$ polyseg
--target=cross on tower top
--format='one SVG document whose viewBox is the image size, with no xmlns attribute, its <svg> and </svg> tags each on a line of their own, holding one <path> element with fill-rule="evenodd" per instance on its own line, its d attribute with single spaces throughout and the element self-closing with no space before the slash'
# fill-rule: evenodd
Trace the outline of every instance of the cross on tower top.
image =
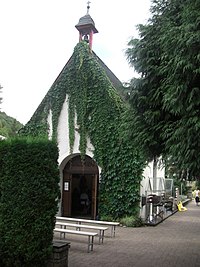
<svg viewBox="0 0 200 267">
<path fill-rule="evenodd" d="M 95 27 L 95 24 L 93 20 L 89 14 L 90 4 L 91 2 L 88 0 L 87 3 L 87 14 L 80 18 L 78 24 L 76 25 L 75 26 L 79 32 L 79 42 L 84 41 L 85 41 L 90 44 L 89 45 L 90 49 L 92 49 L 92 46 L 93 34 L 98 33 L 98 31 Z"/>
<path fill-rule="evenodd" d="M 92 2 L 88 1 L 87 4 L 87 14 L 89 14 L 90 4 Z"/>
</svg>

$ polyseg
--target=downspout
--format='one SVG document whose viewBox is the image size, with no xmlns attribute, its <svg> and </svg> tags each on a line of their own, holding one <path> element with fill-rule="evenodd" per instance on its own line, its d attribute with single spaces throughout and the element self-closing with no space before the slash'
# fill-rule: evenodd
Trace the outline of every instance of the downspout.
<svg viewBox="0 0 200 267">
<path fill-rule="evenodd" d="M 153 193 L 156 193 L 157 187 L 157 168 L 158 160 L 157 156 L 154 156 L 153 161 Z"/>
</svg>

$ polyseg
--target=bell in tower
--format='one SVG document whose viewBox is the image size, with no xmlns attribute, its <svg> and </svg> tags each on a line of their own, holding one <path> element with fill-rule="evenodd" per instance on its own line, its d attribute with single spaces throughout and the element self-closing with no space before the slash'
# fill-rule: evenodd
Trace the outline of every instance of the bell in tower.
<svg viewBox="0 0 200 267">
<path fill-rule="evenodd" d="M 87 3 L 87 14 L 79 19 L 79 21 L 77 25 L 75 26 L 79 32 L 79 42 L 83 40 L 89 43 L 89 47 L 92 49 L 93 34 L 98 33 L 98 30 L 95 28 L 95 24 L 93 20 L 89 14 L 90 4 L 89 0 Z"/>
</svg>

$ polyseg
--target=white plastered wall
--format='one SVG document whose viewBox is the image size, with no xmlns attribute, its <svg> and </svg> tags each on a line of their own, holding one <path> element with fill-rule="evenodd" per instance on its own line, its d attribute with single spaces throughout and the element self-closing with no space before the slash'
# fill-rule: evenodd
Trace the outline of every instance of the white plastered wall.
<svg viewBox="0 0 200 267">
<path fill-rule="evenodd" d="M 149 184 L 150 182 L 152 186 L 153 170 L 153 162 L 154 161 L 150 162 L 144 170 L 143 173 L 143 180 L 141 181 L 140 192 L 140 196 L 146 196 L 147 192 L 148 189 L 149 191 Z M 158 181 L 156 190 L 159 190 L 160 184 L 160 182 L 164 181 L 165 177 L 165 169 L 161 163 L 161 158 L 158 163 L 157 172 Z M 143 219 L 145 216 L 145 206 L 141 207 L 143 206 L 141 205 L 140 215 Z"/>
<path fill-rule="evenodd" d="M 70 154 L 76 155 L 80 154 L 79 145 L 80 140 L 80 136 L 79 131 L 75 130 L 75 137 L 73 149 L 72 153 L 70 153 L 70 149 L 69 130 L 68 109 L 69 107 L 68 95 L 67 95 L 62 108 L 59 119 L 58 123 L 57 134 L 57 140 L 59 152 L 59 156 L 58 161 L 60 169 L 60 183 L 61 193 L 62 191 L 63 169 L 65 165 L 70 158 Z M 53 130 L 52 121 L 52 111 L 50 110 L 47 118 L 48 126 L 49 131 L 48 134 L 49 139 L 52 139 Z M 86 154 L 92 158 L 93 158 L 93 154 L 94 148 L 89 137 L 87 139 Z M 80 128 L 77 124 L 77 117 L 75 114 L 75 129 L 76 129 Z M 62 213 L 61 212 L 61 204 L 60 202 L 58 214 Z M 101 170 L 99 166 L 99 174 Z M 61 198 L 62 200 L 62 195 Z"/>
<path fill-rule="evenodd" d="M 145 193 L 148 187 L 149 179 L 153 177 L 153 162 L 154 161 L 150 162 L 144 170 L 143 173 L 143 177 L 144 177 L 142 181 L 141 182 L 140 196 L 141 195 L 145 195 Z M 157 177 L 160 178 L 165 178 L 165 169 L 161 163 L 160 164 L 161 160 L 159 160 L 157 170 Z M 157 183 L 157 190 L 159 189 L 158 186 L 159 188 L 159 183 Z"/>
<path fill-rule="evenodd" d="M 68 95 L 67 95 L 62 108 L 59 119 L 57 131 L 57 139 L 59 151 L 59 157 L 58 161 L 60 165 L 61 164 L 63 160 L 71 154 L 70 151 L 69 131 L 68 109 L 69 105 L 68 99 Z M 80 153 L 79 146 L 80 136 L 79 131 L 75 130 L 75 139 L 72 154 L 78 154 Z M 93 158 L 93 154 L 94 148 L 89 138 L 87 138 L 87 143 L 86 154 L 91 157 Z M 77 123 L 76 114 L 75 116 L 75 129 L 77 129 L 78 127 Z"/>
</svg>

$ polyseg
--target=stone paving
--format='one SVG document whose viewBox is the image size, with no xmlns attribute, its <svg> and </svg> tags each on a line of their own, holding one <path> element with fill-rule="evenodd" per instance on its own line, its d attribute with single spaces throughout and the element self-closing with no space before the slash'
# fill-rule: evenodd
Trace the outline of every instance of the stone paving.
<svg viewBox="0 0 200 267">
<path fill-rule="evenodd" d="M 98 239 L 95 240 L 94 251 L 87 254 L 87 238 L 85 237 L 70 236 L 69 242 L 71 243 L 71 247 L 69 251 L 69 267 L 86 267 L 90 266 L 95 267 L 147 267 L 193 267 L 200 266 L 200 206 L 195 205 L 194 200 L 187 205 L 188 210 L 184 212 L 177 212 L 158 225 L 156 226 L 147 226 L 139 228 L 133 228 L 117 227 L 116 232 L 116 237 L 114 238 L 109 237 L 110 232 L 107 231 L 104 242 L 104 244 L 98 245 Z"/>
</svg>

